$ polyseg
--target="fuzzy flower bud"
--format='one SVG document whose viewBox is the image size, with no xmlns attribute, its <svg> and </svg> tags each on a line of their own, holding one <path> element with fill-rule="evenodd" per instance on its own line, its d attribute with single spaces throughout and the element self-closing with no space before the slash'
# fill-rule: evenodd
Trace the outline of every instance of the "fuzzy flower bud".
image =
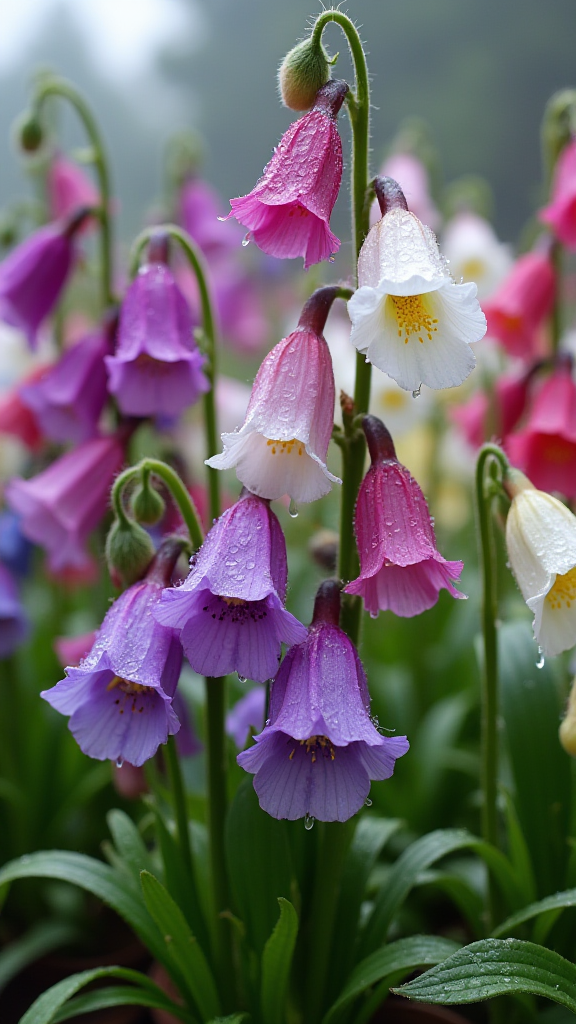
<svg viewBox="0 0 576 1024">
<path fill-rule="evenodd" d="M 318 90 L 330 79 L 330 70 L 328 57 L 320 42 L 311 37 L 296 45 L 283 59 L 278 72 L 278 87 L 283 104 L 290 109 L 297 111 L 307 110 L 313 106 Z"/>
<path fill-rule="evenodd" d="M 131 506 L 134 517 L 139 523 L 143 523 L 147 526 L 155 526 L 162 518 L 165 511 L 165 503 L 163 498 L 154 487 L 153 488 L 147 479 L 134 493 L 131 500 Z"/>
<path fill-rule="evenodd" d="M 576 757 L 576 678 L 572 684 L 571 691 L 568 700 L 565 716 L 559 727 L 559 736 L 560 742 L 565 751 L 571 756 Z"/>
<path fill-rule="evenodd" d="M 154 556 L 154 549 L 151 539 L 144 529 L 136 523 L 130 520 L 123 522 L 116 520 L 109 531 L 106 541 L 106 557 L 110 573 L 113 578 L 119 578 L 124 585 L 128 586 L 142 578 Z"/>
<path fill-rule="evenodd" d="M 17 128 L 17 140 L 22 149 L 28 153 L 34 153 L 38 151 L 42 145 L 44 140 L 44 135 L 42 127 L 38 119 L 32 112 L 24 114 Z"/>
</svg>

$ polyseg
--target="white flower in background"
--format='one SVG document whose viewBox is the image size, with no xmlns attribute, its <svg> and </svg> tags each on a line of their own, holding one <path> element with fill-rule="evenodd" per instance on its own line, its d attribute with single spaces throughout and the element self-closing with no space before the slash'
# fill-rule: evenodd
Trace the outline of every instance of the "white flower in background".
<svg viewBox="0 0 576 1024">
<path fill-rule="evenodd" d="M 523 474 L 516 470 L 511 470 L 509 490 L 513 497 L 506 524 L 506 543 L 511 567 L 524 599 L 534 615 L 533 630 L 543 655 L 554 656 L 576 645 L 576 518 L 563 503 L 545 492 L 537 490 Z"/>
<path fill-rule="evenodd" d="M 469 345 L 481 339 L 486 331 L 486 321 L 476 298 L 477 290 L 473 283 L 455 284 L 441 255 L 433 232 L 408 211 L 394 207 L 371 229 L 362 247 L 358 263 L 359 287 L 347 304 L 352 324 L 351 342 L 371 362 L 390 376 L 405 390 L 418 391 L 422 383 L 435 389 L 459 386 L 474 368 L 475 358 Z"/>
<path fill-rule="evenodd" d="M 442 249 L 450 265 L 451 274 L 456 281 L 473 282 L 477 285 L 479 301 L 493 293 L 504 279 L 512 264 L 513 260 L 510 247 L 499 241 L 490 223 L 484 218 L 470 211 L 464 211 L 455 215 L 446 225 L 442 237 Z"/>
</svg>

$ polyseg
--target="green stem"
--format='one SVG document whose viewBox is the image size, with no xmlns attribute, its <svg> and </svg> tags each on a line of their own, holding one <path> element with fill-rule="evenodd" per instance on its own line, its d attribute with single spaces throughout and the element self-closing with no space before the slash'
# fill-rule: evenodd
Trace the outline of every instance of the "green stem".
<svg viewBox="0 0 576 1024">
<path fill-rule="evenodd" d="M 178 507 L 189 533 L 193 547 L 196 551 L 203 543 L 203 533 L 198 514 L 192 499 L 177 473 L 167 463 L 151 458 L 145 458 L 137 465 L 129 468 L 117 477 L 112 488 L 111 499 L 114 512 L 120 523 L 124 526 L 129 526 L 129 519 L 123 506 L 122 493 L 125 486 L 129 483 L 138 478 L 151 473 L 161 478 L 166 485 Z"/>
<path fill-rule="evenodd" d="M 68 81 L 59 79 L 50 79 L 39 86 L 33 100 L 33 109 L 39 119 L 42 105 L 49 96 L 56 96 L 65 99 L 74 107 L 82 122 L 90 141 L 93 154 L 93 161 L 97 176 L 100 199 L 99 217 L 100 223 L 102 299 L 104 309 L 115 302 L 112 277 L 113 273 L 113 244 L 110 214 L 111 198 L 110 179 L 107 160 L 102 140 L 96 120 L 84 98 Z"/>
<path fill-rule="evenodd" d="M 555 277 L 554 300 L 551 322 L 551 332 L 552 350 L 554 354 L 558 353 L 562 330 L 562 245 L 556 240 L 552 245 L 550 255 Z"/>
<path fill-rule="evenodd" d="M 174 807 L 180 849 L 187 873 L 191 880 L 191 884 L 195 885 L 195 879 L 188 824 L 188 814 L 186 797 L 178 754 L 174 735 L 170 735 L 164 750 Z"/>
<path fill-rule="evenodd" d="M 486 468 L 491 461 L 501 473 L 500 483 L 510 467 L 503 451 L 494 444 L 485 444 L 479 452 L 476 470 L 476 496 L 483 586 L 482 609 L 483 652 L 482 683 L 481 783 L 483 796 L 482 811 L 482 835 L 485 840 L 498 848 L 499 842 L 497 803 L 498 777 L 498 737 L 497 730 L 498 708 L 498 678 L 497 623 L 498 603 L 495 547 L 491 519 L 491 506 L 495 491 L 495 482 L 493 476 L 486 480 Z M 496 892 L 490 884 L 487 927 L 490 931 L 497 918 Z"/>
<path fill-rule="evenodd" d="M 227 755 L 225 729 L 226 695 L 226 678 L 209 678 L 205 678 L 206 703 L 206 749 L 208 784 L 208 819 L 213 891 L 217 917 L 216 926 L 216 955 L 221 988 L 226 1002 L 226 993 L 230 999 L 233 973 L 230 926 L 222 914 L 230 908 L 230 901 L 225 850 L 225 834 L 224 829 L 227 807 Z M 229 1004 L 228 1009 L 234 1008 Z"/>
</svg>

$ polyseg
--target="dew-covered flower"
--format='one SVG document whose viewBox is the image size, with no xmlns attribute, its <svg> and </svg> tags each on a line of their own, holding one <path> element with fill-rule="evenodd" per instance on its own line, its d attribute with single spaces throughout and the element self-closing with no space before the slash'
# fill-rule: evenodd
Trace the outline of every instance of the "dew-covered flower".
<svg viewBox="0 0 576 1024">
<path fill-rule="evenodd" d="M 355 514 L 355 531 L 361 566 L 360 576 L 345 587 L 345 592 L 362 595 L 367 610 L 375 617 L 380 610 L 391 610 L 399 616 L 410 617 L 419 614 L 436 604 L 440 590 L 445 588 L 455 598 L 465 597 L 452 585 L 459 580 L 463 565 L 461 561 L 448 561 L 438 552 L 431 517 L 422 491 L 407 469 L 398 462 L 391 437 L 385 427 L 376 417 L 366 416 L 363 424 L 368 443 L 372 464 L 360 487 Z"/>
<path fill-rule="evenodd" d="M 199 552 L 194 556 L 189 577 L 178 587 L 166 589 L 155 612 L 158 621 L 180 631 L 180 639 L 186 655 L 194 671 L 205 676 L 217 677 L 235 671 L 241 676 L 263 682 L 275 674 L 282 645 L 298 643 L 306 634 L 305 628 L 284 608 L 287 580 L 286 547 L 280 524 L 266 501 L 250 493 L 246 493 L 215 522 Z"/>
<path fill-rule="evenodd" d="M 91 649 L 79 666 L 66 668 L 66 678 L 40 695 L 58 711 L 70 717 L 69 728 L 84 753 L 98 760 L 110 759 L 120 764 L 125 760 L 138 767 L 155 754 L 159 745 L 181 728 L 172 704 L 181 669 L 182 651 L 176 632 L 154 621 L 153 610 L 169 580 L 175 562 L 181 550 L 180 544 L 168 539 L 159 551 L 145 578 L 125 591 L 113 604 L 106 616 Z"/>
<path fill-rule="evenodd" d="M 554 656 L 576 645 L 576 518 L 561 501 L 535 487 L 519 470 L 510 470 L 507 475 L 506 487 L 513 500 L 506 521 L 506 540 L 509 562 L 525 602 L 534 615 L 533 627 L 535 638 L 545 656 Z"/>
<path fill-rule="evenodd" d="M 550 226 L 556 236 L 566 247 L 572 251 L 576 250 L 576 139 L 572 139 L 560 154 L 556 166 L 554 176 L 551 201 L 544 209 L 540 211 L 539 218 L 542 222 Z"/>
<path fill-rule="evenodd" d="M 339 587 L 333 580 L 321 585 L 316 600 L 313 620 L 306 639 L 288 652 L 272 685 L 270 702 L 269 721 L 253 746 L 238 755 L 238 763 L 247 771 L 255 775 L 254 785 L 261 807 L 273 817 L 293 820 L 307 816 L 326 821 L 345 821 L 361 808 L 369 793 L 371 780 L 384 780 L 392 775 L 396 759 L 407 751 L 409 746 L 406 737 L 384 737 L 370 720 L 370 701 L 365 674 L 354 645 L 338 625 Z"/>
<path fill-rule="evenodd" d="M 530 360 L 538 353 L 540 328 L 553 307 L 555 291 L 555 275 L 549 256 L 546 252 L 533 251 L 520 256 L 496 292 L 483 305 L 487 321 L 489 335 L 498 339 L 510 355 Z"/>
<path fill-rule="evenodd" d="M 337 116 L 349 87 L 343 81 L 330 81 L 319 90 L 313 109 L 292 124 L 282 138 L 256 186 L 248 195 L 230 200 L 231 215 L 249 230 L 249 237 L 267 254 L 280 258 L 304 257 L 304 268 L 327 258 L 339 249 L 340 241 L 329 229 L 329 220 L 339 191 L 342 174 L 342 147 L 337 128 Z"/>
<path fill-rule="evenodd" d="M 440 252 L 433 232 L 406 209 L 404 196 L 398 190 L 394 194 L 394 204 L 371 229 L 361 249 L 358 264 L 359 287 L 347 304 L 352 324 L 351 343 L 372 363 L 407 390 L 418 391 L 421 384 L 437 389 L 458 386 L 474 368 L 475 360 L 470 344 L 483 338 L 486 330 L 485 318 L 477 302 L 475 284 L 455 284 Z M 382 179 L 386 184 L 392 179 Z"/>
<path fill-rule="evenodd" d="M 205 361 L 195 342 L 191 312 L 168 266 L 162 262 L 149 262 L 141 267 L 127 292 L 121 307 L 115 356 L 107 356 L 105 360 L 109 375 L 109 390 L 115 397 L 122 412 L 129 416 L 177 416 L 210 388 L 202 368 Z"/>
<path fill-rule="evenodd" d="M 295 501 L 311 502 L 329 492 L 332 482 L 341 482 L 326 468 L 326 457 L 333 426 L 335 391 L 330 353 L 322 332 L 328 311 L 338 289 L 330 286 L 318 290 L 305 305 L 297 329 L 275 346 L 262 363 L 255 379 L 244 423 L 235 432 L 222 435 L 224 452 L 207 460 L 208 465 L 217 469 L 236 467 L 237 478 L 253 493 L 273 500 L 287 494 Z"/>
</svg>

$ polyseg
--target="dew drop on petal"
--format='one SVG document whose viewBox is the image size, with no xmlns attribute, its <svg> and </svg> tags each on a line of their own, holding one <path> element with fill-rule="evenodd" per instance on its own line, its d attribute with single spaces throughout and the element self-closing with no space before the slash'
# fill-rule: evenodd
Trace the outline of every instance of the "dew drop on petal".
<svg viewBox="0 0 576 1024">
<path fill-rule="evenodd" d="M 242 240 L 242 246 L 245 247 L 249 244 L 251 239 L 250 234 L 251 233 L 247 233 L 245 237 Z"/>
<path fill-rule="evenodd" d="M 412 397 L 415 398 L 419 397 L 421 395 L 421 391 L 422 383 L 420 383 L 419 387 L 415 390 L 412 391 Z"/>
<path fill-rule="evenodd" d="M 294 500 L 295 499 L 291 499 L 289 507 L 289 514 L 292 518 L 296 518 L 298 515 L 298 509 Z"/>
<path fill-rule="evenodd" d="M 543 669 L 545 664 L 545 660 L 543 652 L 541 647 L 538 647 L 538 659 L 536 662 L 536 669 Z"/>
<path fill-rule="evenodd" d="M 304 820 L 304 826 L 306 830 L 310 830 L 314 827 L 315 818 L 307 813 L 306 814 Z"/>
<path fill-rule="evenodd" d="M 373 803 L 373 801 L 368 797 L 367 797 L 364 803 L 364 806 L 367 807 L 371 807 Z"/>
<path fill-rule="evenodd" d="M 240 673 L 238 673 L 238 679 L 240 683 L 245 684 L 247 681 L 247 677 L 240 675 Z"/>
<path fill-rule="evenodd" d="M 121 757 L 119 757 L 116 761 L 116 766 L 118 769 L 122 768 L 122 767 L 124 763 L 124 759 Z"/>
</svg>

